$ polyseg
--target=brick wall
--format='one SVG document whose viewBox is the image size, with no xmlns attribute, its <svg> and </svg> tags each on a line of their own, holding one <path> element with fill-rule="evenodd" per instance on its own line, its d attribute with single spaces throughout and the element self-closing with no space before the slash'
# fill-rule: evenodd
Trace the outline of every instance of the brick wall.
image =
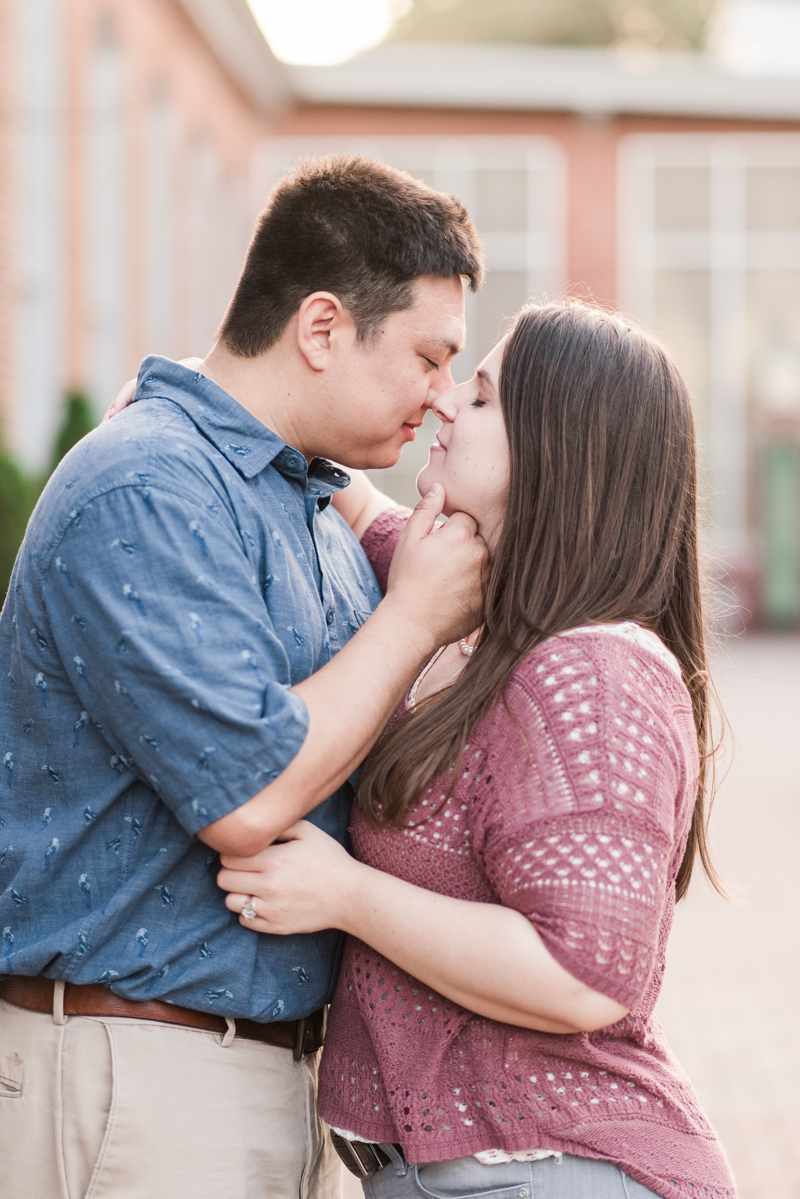
<svg viewBox="0 0 800 1199">
<path fill-rule="evenodd" d="M 206 351 L 237 274 L 250 231 L 256 197 L 250 193 L 253 154 L 270 130 L 269 116 L 228 71 L 178 0 L 0 0 L 0 408 L 3 437 L 30 467 L 42 466 L 65 389 L 88 390 L 99 412 L 152 349 L 177 356 Z M 39 262 L 34 280 L 27 261 L 40 243 L 43 229 L 55 249 L 49 271 Z M 58 21 L 56 45 L 35 35 L 37 20 L 46 32 Z M 30 370 L 31 357 L 41 359 L 38 374 Z M 157 346 L 152 344 L 154 327 L 163 330 Z"/>
</svg>

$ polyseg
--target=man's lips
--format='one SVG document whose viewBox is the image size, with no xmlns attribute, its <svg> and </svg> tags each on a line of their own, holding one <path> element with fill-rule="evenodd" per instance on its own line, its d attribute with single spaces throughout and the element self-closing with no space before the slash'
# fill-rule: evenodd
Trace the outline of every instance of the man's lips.
<svg viewBox="0 0 800 1199">
<path fill-rule="evenodd" d="M 409 441 L 413 441 L 415 439 L 416 431 L 420 426 L 421 422 L 413 423 L 405 422 L 402 427 Z"/>
</svg>

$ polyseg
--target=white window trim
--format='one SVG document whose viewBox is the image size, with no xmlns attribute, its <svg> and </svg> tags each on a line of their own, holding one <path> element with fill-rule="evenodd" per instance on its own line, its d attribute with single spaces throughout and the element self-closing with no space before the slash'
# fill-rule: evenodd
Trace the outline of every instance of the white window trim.
<svg viewBox="0 0 800 1199">
<path fill-rule="evenodd" d="M 746 292 L 748 270 L 800 270 L 800 234 L 748 232 L 746 225 L 746 170 L 753 167 L 800 168 L 800 134 L 633 134 L 621 140 L 618 153 L 618 270 L 620 306 L 647 327 L 654 326 L 654 276 L 658 269 L 701 270 L 710 272 L 710 330 L 708 424 L 705 435 L 714 527 L 709 534 L 710 548 L 734 567 L 749 567 L 752 556 L 747 524 L 747 482 L 748 478 Z M 708 232 L 657 233 L 654 228 L 654 169 L 672 167 L 703 167 L 711 171 L 711 209 Z"/>
</svg>

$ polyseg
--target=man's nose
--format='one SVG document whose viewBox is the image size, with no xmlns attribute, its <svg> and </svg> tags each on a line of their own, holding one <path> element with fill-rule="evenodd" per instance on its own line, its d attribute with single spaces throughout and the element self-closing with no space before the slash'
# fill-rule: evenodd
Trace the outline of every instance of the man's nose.
<svg viewBox="0 0 800 1199">
<path fill-rule="evenodd" d="M 427 405 L 442 422 L 451 423 L 455 420 L 458 408 L 457 399 L 459 393 L 456 385 L 452 384 L 449 389 L 436 391 L 430 390 Z"/>
<path fill-rule="evenodd" d="M 437 373 L 437 390 L 443 392 L 452 389 L 455 385 L 452 374 L 451 363 L 447 362 L 440 369 Z"/>
<path fill-rule="evenodd" d="M 426 403 L 428 407 L 433 408 L 440 402 L 442 396 L 446 393 L 452 390 L 455 386 L 449 363 L 445 366 L 439 368 L 431 382 Z"/>
</svg>

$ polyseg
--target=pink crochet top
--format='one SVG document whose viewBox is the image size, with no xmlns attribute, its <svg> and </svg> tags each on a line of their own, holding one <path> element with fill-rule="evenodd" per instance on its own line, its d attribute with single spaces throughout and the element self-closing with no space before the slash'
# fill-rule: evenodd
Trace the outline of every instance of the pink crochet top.
<svg viewBox="0 0 800 1199">
<path fill-rule="evenodd" d="M 622 1021 L 593 1033 L 558 1035 L 527 1030 L 481 1018 L 445 998 L 353 938 L 347 944 L 321 1061 L 319 1109 L 324 1119 L 367 1140 L 400 1143 L 411 1162 L 447 1160 L 494 1148 L 510 1151 L 541 1147 L 612 1162 L 665 1199 L 735 1196 L 734 1182 L 723 1151 L 652 1012 L 661 986 L 674 905 L 674 884 L 688 832 L 698 773 L 697 746 L 689 696 L 670 656 L 599 627 L 573 631 L 542 644 L 516 668 L 508 689 L 509 713 L 502 703 L 475 731 L 451 798 L 440 807 L 450 779 L 436 779 L 409 815 L 414 828 L 374 831 L 356 810 L 352 830 L 355 855 L 370 865 L 429 890 L 472 901 L 502 903 L 529 918 L 554 958 L 575 977 L 631 1009 Z M 376 519 L 362 541 L 382 586 L 406 512 L 392 511 Z"/>
</svg>

